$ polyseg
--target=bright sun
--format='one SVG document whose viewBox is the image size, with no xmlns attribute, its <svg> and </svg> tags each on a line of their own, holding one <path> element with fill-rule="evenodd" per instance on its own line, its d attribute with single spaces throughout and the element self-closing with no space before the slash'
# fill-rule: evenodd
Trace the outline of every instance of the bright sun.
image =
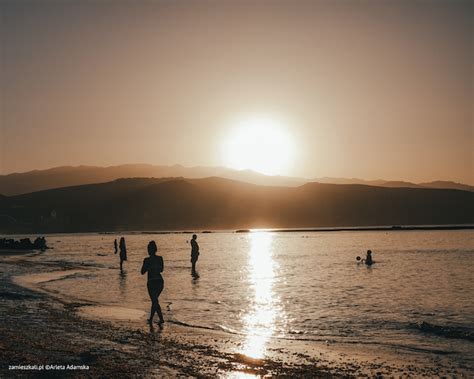
<svg viewBox="0 0 474 379">
<path fill-rule="evenodd" d="M 229 134 L 223 144 L 223 152 L 225 164 L 229 167 L 241 170 L 244 169 L 249 169 L 270 175 L 286 174 L 291 167 L 294 159 L 295 150 L 293 141 L 289 132 L 279 123 L 271 118 L 259 117 L 253 117 L 237 124 L 237 125 Z"/>
</svg>

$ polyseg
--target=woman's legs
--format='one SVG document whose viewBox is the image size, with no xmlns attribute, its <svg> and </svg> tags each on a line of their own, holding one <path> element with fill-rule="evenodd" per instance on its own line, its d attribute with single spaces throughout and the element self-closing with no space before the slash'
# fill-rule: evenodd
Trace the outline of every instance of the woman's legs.
<svg viewBox="0 0 474 379">
<path fill-rule="evenodd" d="M 160 325 L 162 323 L 164 323 L 164 321 L 160 304 L 159 303 L 159 297 L 162 291 L 163 291 L 164 283 L 162 279 L 158 281 L 158 286 L 156 294 L 156 299 L 155 310 L 159 318 Z"/>
<path fill-rule="evenodd" d="M 157 297 L 156 299 L 155 310 L 159 318 L 159 322 L 161 323 L 165 322 L 164 321 L 160 305 Z"/>
<path fill-rule="evenodd" d="M 151 323 L 153 319 L 154 315 L 156 311 L 156 303 L 155 290 L 153 284 L 153 282 L 148 282 L 147 285 L 149 296 L 151 300 L 151 305 L 150 316 L 148 320 Z"/>
<path fill-rule="evenodd" d="M 150 323 L 152 322 L 154 315 L 156 311 L 156 300 L 152 299 L 152 303 L 150 312 L 150 316 L 149 319 L 148 319 Z"/>
<path fill-rule="evenodd" d="M 159 296 L 163 289 L 163 280 L 157 280 L 155 281 L 150 281 L 147 286 L 149 294 L 152 304 L 151 306 L 149 322 L 151 323 L 155 313 L 156 312 L 159 318 L 161 324 L 164 322 L 162 313 L 161 308 L 159 302 Z"/>
</svg>

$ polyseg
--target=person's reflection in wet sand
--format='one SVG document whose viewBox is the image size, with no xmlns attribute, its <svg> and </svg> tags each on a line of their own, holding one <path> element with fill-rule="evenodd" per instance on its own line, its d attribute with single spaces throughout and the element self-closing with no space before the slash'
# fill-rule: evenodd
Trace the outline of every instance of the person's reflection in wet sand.
<svg viewBox="0 0 474 379">
<path fill-rule="evenodd" d="M 149 328 L 149 333 L 152 335 L 156 336 L 160 336 L 161 332 L 163 332 L 163 326 L 160 324 L 158 324 L 158 329 L 156 329 L 153 323 L 147 323 Z"/>
<path fill-rule="evenodd" d="M 119 276 L 119 287 L 122 297 L 125 295 L 126 291 L 126 280 L 127 276 L 126 272 L 122 271 L 120 271 Z"/>
</svg>

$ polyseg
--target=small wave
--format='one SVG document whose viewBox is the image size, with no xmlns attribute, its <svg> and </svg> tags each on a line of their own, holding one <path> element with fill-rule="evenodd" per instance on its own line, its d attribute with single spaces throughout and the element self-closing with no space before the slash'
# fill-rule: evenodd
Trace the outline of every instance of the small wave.
<svg viewBox="0 0 474 379">
<path fill-rule="evenodd" d="M 415 325 L 416 329 L 422 332 L 436 335 L 448 338 L 457 339 L 461 339 L 470 341 L 474 341 L 474 331 L 470 328 L 458 326 L 448 326 L 438 325 L 430 323 L 424 321 Z"/>
<path fill-rule="evenodd" d="M 182 270 L 191 271 L 191 267 L 189 266 L 184 266 L 178 265 L 168 264 L 168 269 L 178 270 Z"/>
<path fill-rule="evenodd" d="M 175 320 L 172 319 L 167 321 L 168 323 L 186 327 L 193 328 L 209 330 L 216 330 L 218 329 L 207 326 L 191 324 L 176 320 Z"/>
<path fill-rule="evenodd" d="M 84 278 L 88 279 L 92 277 L 95 277 L 95 275 L 91 273 L 80 273 L 76 272 L 69 275 L 65 275 L 61 277 L 55 278 L 53 278 L 49 280 L 44 281 L 40 284 L 52 283 L 53 282 L 61 281 L 67 279 L 73 279 Z"/>
<path fill-rule="evenodd" d="M 379 346 L 391 348 L 402 349 L 409 351 L 424 353 L 432 353 L 441 355 L 445 355 L 458 354 L 458 351 L 450 350 L 444 350 L 432 348 L 415 346 L 403 344 L 390 343 L 384 342 L 369 341 L 359 340 L 343 340 L 339 341 L 333 341 L 338 342 L 345 344 L 365 345 L 370 346 Z"/>
<path fill-rule="evenodd" d="M 219 330 L 230 334 L 239 335 L 244 335 L 245 333 L 237 331 L 237 330 L 227 327 L 223 325 L 219 325 L 216 327 L 206 326 L 202 325 L 192 324 L 181 321 L 174 319 L 172 319 L 166 322 L 185 327 L 192 328 L 210 330 L 219 331 Z"/>
<path fill-rule="evenodd" d="M 221 325 L 219 325 L 219 327 L 221 330 L 231 334 L 232 334 L 240 335 L 245 334 L 234 329 Z"/>
<path fill-rule="evenodd" d="M 321 343 L 321 342 L 325 343 L 329 343 L 346 342 L 344 341 L 340 341 L 335 339 L 328 336 L 324 336 L 318 337 L 314 335 L 310 335 L 305 333 L 303 334 L 297 334 L 297 336 L 292 335 L 286 336 L 288 335 L 276 335 L 269 338 L 273 339 L 291 341 L 315 342 Z"/>
<path fill-rule="evenodd" d="M 289 329 L 288 334 L 293 335 L 304 335 L 309 333 L 307 331 L 299 330 L 290 330 Z"/>
<path fill-rule="evenodd" d="M 212 301 L 211 304 L 217 305 L 221 306 L 230 307 L 230 305 L 222 301 L 218 300 L 219 301 Z"/>
</svg>

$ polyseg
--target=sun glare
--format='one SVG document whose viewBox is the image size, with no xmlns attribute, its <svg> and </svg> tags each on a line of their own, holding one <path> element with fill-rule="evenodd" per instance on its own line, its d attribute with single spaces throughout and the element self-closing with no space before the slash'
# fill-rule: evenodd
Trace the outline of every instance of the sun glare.
<svg viewBox="0 0 474 379">
<path fill-rule="evenodd" d="M 279 300 L 275 295 L 273 287 L 275 281 L 277 265 L 273 258 L 274 235 L 269 232 L 253 232 L 248 235 L 250 239 L 249 261 L 248 261 L 250 285 L 253 290 L 252 302 L 253 304 L 251 311 L 244 316 L 244 329 L 246 336 L 246 340 L 241 349 L 241 353 L 251 358 L 260 359 L 264 358 L 269 340 L 275 332 L 275 324 L 277 317 L 282 319 L 284 316 L 278 304 Z"/>
<path fill-rule="evenodd" d="M 239 123 L 231 131 L 224 142 L 223 147 L 223 153 L 225 165 L 238 170 L 249 169 L 270 175 L 287 174 L 293 162 L 295 153 L 295 149 L 292 137 L 288 130 L 284 128 L 281 124 L 271 118 L 259 117 L 254 117 Z"/>
</svg>

